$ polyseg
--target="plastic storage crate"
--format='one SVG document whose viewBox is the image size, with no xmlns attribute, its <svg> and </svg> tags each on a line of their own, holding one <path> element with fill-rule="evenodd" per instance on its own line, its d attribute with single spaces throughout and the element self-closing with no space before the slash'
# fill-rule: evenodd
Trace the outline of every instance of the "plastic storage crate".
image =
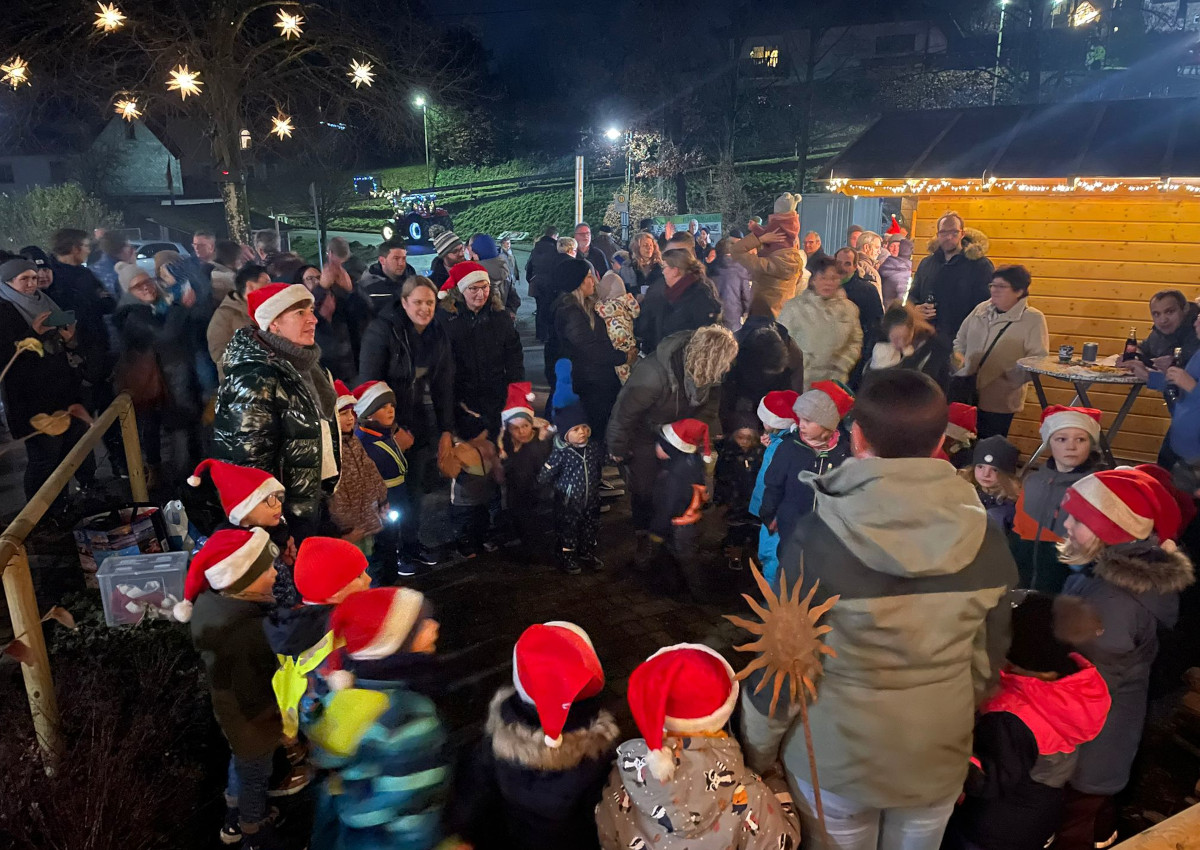
<svg viewBox="0 0 1200 850">
<path fill-rule="evenodd" d="M 173 619 L 172 607 L 182 599 L 185 579 L 189 562 L 189 554 L 184 552 L 167 552 L 147 555 L 113 555 L 104 559 L 97 573 L 107 626 L 134 625 L 144 619 Z"/>
<path fill-rule="evenodd" d="M 76 526 L 73 533 L 87 587 L 97 587 L 96 576 L 98 568 L 106 558 L 121 555 L 154 554 L 170 550 L 166 525 L 161 511 L 154 505 L 130 504 L 106 512 L 87 517 Z"/>
</svg>

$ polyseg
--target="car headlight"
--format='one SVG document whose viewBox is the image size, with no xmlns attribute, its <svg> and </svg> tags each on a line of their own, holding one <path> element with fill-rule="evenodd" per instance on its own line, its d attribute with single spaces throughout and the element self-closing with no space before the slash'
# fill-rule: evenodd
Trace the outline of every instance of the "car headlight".
<svg viewBox="0 0 1200 850">
<path fill-rule="evenodd" d="M 393 226 L 389 224 L 390 225 L 385 225 L 382 229 L 382 234 L 385 240 L 389 240 L 393 238 L 395 232 Z"/>
</svg>

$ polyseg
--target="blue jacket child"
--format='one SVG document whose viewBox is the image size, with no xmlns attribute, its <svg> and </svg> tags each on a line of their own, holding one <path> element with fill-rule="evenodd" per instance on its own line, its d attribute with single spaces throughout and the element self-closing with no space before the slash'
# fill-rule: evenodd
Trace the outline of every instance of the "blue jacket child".
<svg viewBox="0 0 1200 850">
<path fill-rule="evenodd" d="M 380 473 L 388 489 L 389 504 L 394 508 L 407 504 L 408 496 L 406 481 L 408 462 L 401 447 L 396 440 L 394 427 L 396 395 L 386 383 L 379 381 L 369 381 L 354 389 L 356 399 L 355 412 L 358 417 L 355 434 Z"/>
</svg>

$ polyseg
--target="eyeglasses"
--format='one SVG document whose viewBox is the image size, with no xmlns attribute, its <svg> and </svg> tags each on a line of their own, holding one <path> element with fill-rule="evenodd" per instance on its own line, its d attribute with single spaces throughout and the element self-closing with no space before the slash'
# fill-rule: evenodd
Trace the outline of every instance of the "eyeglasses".
<svg viewBox="0 0 1200 850">
<path fill-rule="evenodd" d="M 269 507 L 274 508 L 282 505 L 285 497 L 285 492 L 270 493 L 263 501 Z"/>
<path fill-rule="evenodd" d="M 468 287 L 467 286 L 467 291 L 477 294 L 485 293 L 490 290 L 490 285 L 483 285 L 477 286 L 473 285 Z"/>
<path fill-rule="evenodd" d="M 1010 290 L 1013 288 L 1007 284 L 1002 284 L 992 283 L 988 285 L 989 290 L 996 291 L 1006 290 Z"/>
</svg>

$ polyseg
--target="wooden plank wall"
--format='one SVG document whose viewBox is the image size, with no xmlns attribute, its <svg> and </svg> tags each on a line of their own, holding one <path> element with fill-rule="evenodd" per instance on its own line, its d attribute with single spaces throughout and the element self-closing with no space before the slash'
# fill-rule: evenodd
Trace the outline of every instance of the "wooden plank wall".
<svg viewBox="0 0 1200 850">
<path fill-rule="evenodd" d="M 1074 344 L 1077 354 L 1085 341 L 1099 342 L 1101 356 L 1120 351 L 1132 325 L 1141 340 L 1152 330 L 1147 299 L 1162 288 L 1177 288 L 1193 299 L 1200 290 L 1200 200 L 1118 196 L 1031 197 L 1027 195 L 958 194 L 921 197 L 913 223 L 916 262 L 923 257 L 939 216 L 950 209 L 961 214 L 969 227 L 980 229 L 990 237 L 989 256 L 997 266 L 1012 263 L 1025 264 L 1033 276 L 1030 303 L 1047 315 L 1051 353 L 1064 343 Z M 1113 447 L 1118 458 L 1152 462 L 1170 423 L 1161 395 L 1143 390 Z M 1026 458 L 1038 446 L 1037 427 L 1040 411 L 1031 387 L 1024 411 L 1017 416 L 1010 435 Z M 1124 387 L 1105 388 L 1098 385 L 1089 391 L 1093 402 L 1105 412 L 1104 424 L 1107 428 L 1127 393 Z M 1048 379 L 1045 384 L 1051 403 L 1069 404 L 1074 393 L 1069 385 Z"/>
</svg>

